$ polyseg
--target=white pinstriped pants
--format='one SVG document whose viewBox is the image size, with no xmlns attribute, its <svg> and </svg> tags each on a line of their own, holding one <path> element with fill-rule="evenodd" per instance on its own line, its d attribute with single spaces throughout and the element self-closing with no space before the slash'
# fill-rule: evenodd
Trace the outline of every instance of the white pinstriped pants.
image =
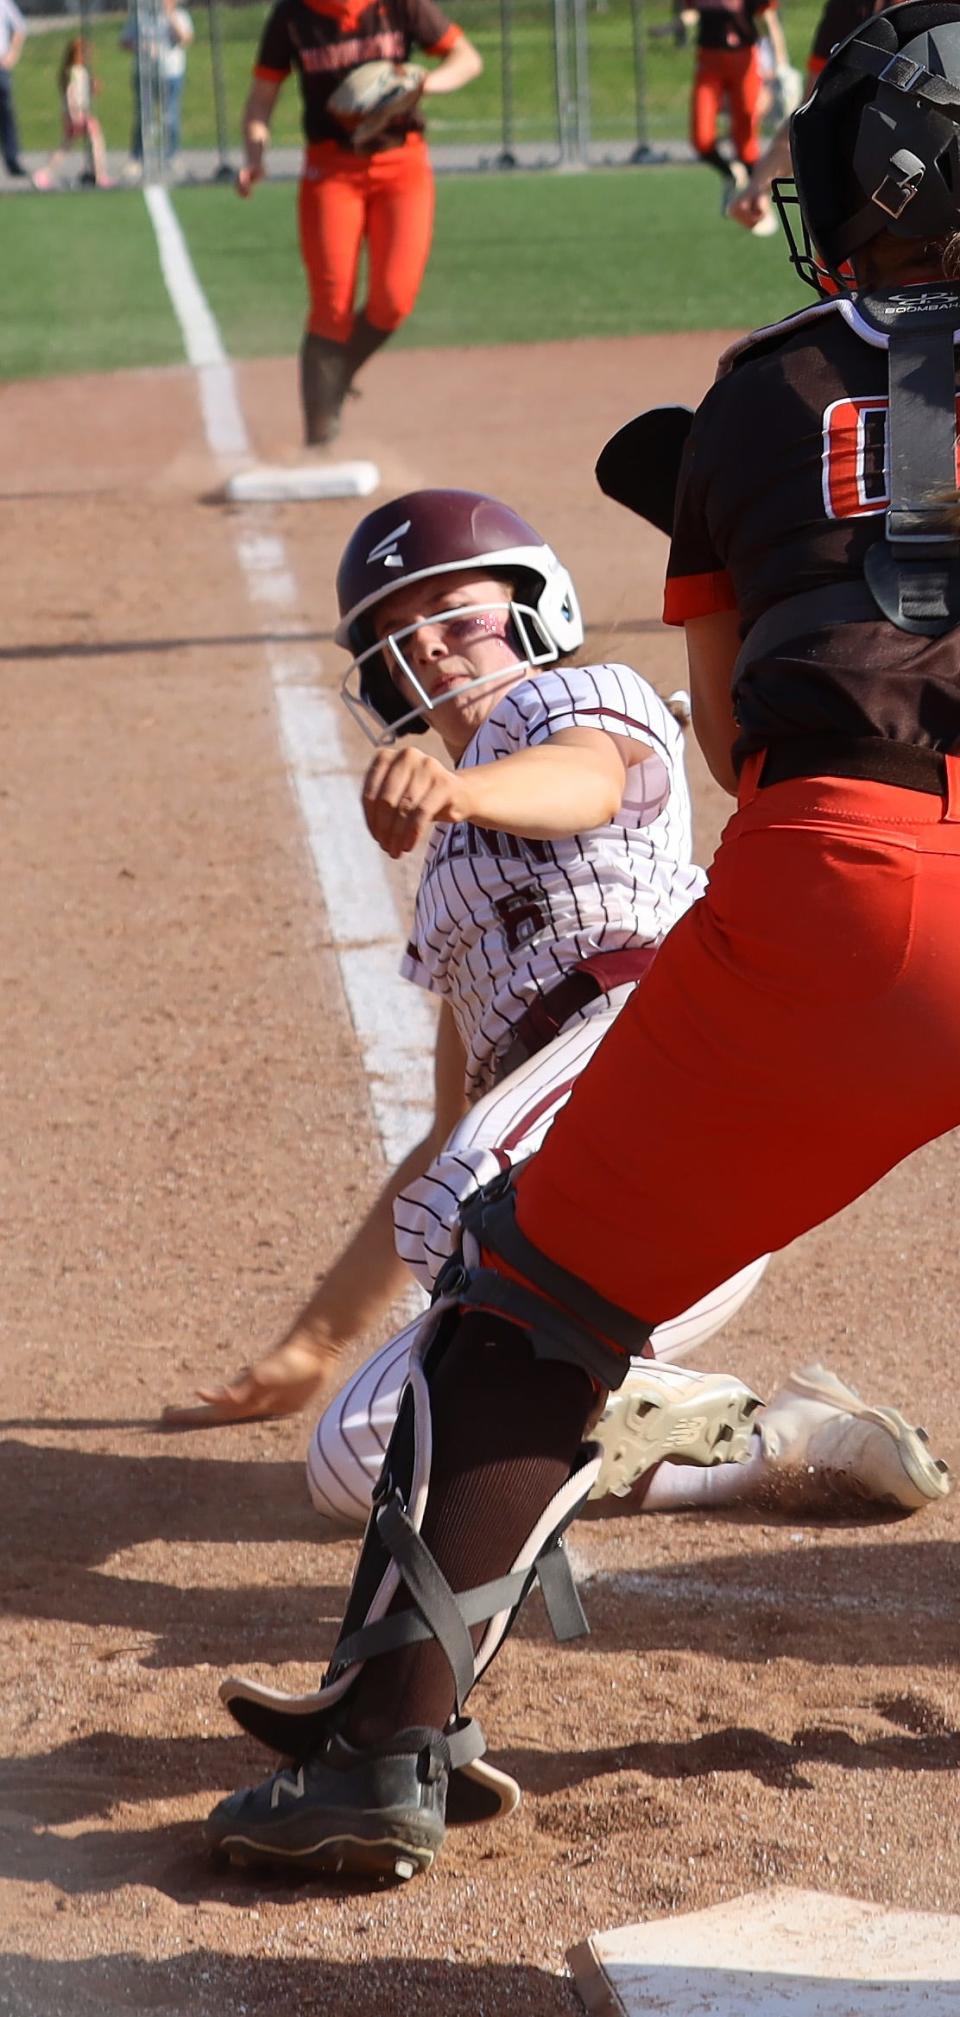
<svg viewBox="0 0 960 2017">
<path fill-rule="evenodd" d="M 395 1204 L 396 1249 L 428 1292 L 459 1237 L 459 1208 L 461 1201 L 507 1166 L 535 1154 L 576 1080 L 633 989 L 627 984 L 592 1004 L 551 1043 L 480 1100 L 454 1130 L 439 1157 Z M 340 1522 L 365 1525 L 373 1489 L 397 1413 L 410 1351 L 421 1322 L 419 1318 L 382 1346 L 349 1380 L 329 1404 L 314 1429 L 307 1454 L 307 1481 L 316 1510 Z M 678 1317 L 657 1327 L 650 1340 L 657 1358 L 680 1359 L 703 1344 L 740 1308 L 766 1268 L 768 1256 L 762 1256 Z M 637 1143 L 637 1152 L 655 1154 L 655 1144 Z"/>
</svg>

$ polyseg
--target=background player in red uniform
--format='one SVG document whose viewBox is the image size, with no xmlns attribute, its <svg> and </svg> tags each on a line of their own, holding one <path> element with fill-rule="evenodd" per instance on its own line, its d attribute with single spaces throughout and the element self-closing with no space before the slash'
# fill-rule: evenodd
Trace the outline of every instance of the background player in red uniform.
<svg viewBox="0 0 960 2017">
<path fill-rule="evenodd" d="M 697 0 L 697 5 L 682 10 L 681 19 L 687 27 L 696 28 L 697 52 L 691 99 L 691 142 L 700 159 L 715 168 L 723 178 L 725 204 L 744 185 L 759 154 L 763 88 L 759 51 L 761 32 L 769 38 L 778 71 L 788 66 L 787 48 L 777 12 L 777 0 Z M 729 159 L 718 147 L 718 120 L 724 106 L 728 109 L 733 155 Z"/>
<path fill-rule="evenodd" d="M 302 1867 L 375 1870 L 404 1877 L 431 1864 L 465 1787 L 504 1807 L 465 1703 L 537 1573 L 559 1632 L 577 1628 L 560 1542 L 596 1471 L 587 1435 L 599 1401 L 660 1317 L 734 1271 L 757 1246 L 776 1249 L 847 1205 L 917 1147 L 960 1125 L 960 539 L 957 530 L 955 334 L 959 312 L 960 206 L 960 6 L 909 1 L 868 23 L 829 61 L 812 99 L 795 117 L 793 147 L 805 247 L 794 254 L 804 275 L 828 274 L 837 295 L 744 343 L 695 415 L 682 471 L 668 575 L 667 616 L 685 626 L 696 731 L 716 779 L 740 799 L 717 852 L 706 894 L 677 922 L 568 1099 L 537 1157 L 465 1208 L 463 1248 L 424 1327 L 340 1634 L 320 1695 L 290 1705 L 249 1686 L 236 1691 L 237 1716 L 300 1766 L 222 1804 L 210 1823 L 213 1842 Z"/>
<path fill-rule="evenodd" d="M 481 74 L 482 60 L 474 46 L 433 0 L 277 0 L 264 28 L 244 117 L 245 162 L 237 176 L 237 192 L 246 198 L 263 175 L 271 114 L 279 92 L 291 69 L 297 70 L 301 90 L 306 151 L 299 196 L 300 248 L 309 288 L 308 318 L 301 348 L 301 396 L 306 444 L 320 446 L 336 438 L 343 399 L 357 371 L 412 311 L 430 253 L 434 208 L 433 178 L 418 103 L 410 104 L 368 142 L 355 141 L 330 107 L 331 98 L 352 70 L 378 60 L 404 65 L 415 46 L 440 60 L 423 78 L 421 97 L 453 92 Z M 368 263 L 367 299 L 361 312 L 355 312 L 359 259 L 365 243 Z"/>
<path fill-rule="evenodd" d="M 745 185 L 730 201 L 726 214 L 754 233 L 760 227 L 770 233 L 777 227 L 769 196 L 773 180 L 790 175 L 790 120 L 788 116 L 781 121 L 768 146 L 756 160 Z M 809 96 L 833 49 L 866 20 L 881 10 L 875 0 L 827 0 L 817 25 L 807 62 L 804 97 Z"/>
</svg>

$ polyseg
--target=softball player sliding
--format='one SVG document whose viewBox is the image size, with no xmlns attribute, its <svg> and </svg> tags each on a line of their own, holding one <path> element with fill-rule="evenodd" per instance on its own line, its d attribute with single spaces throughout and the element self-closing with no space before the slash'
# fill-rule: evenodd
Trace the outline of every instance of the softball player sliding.
<svg viewBox="0 0 960 2017">
<path fill-rule="evenodd" d="M 432 828 L 402 972 L 439 997 L 435 1127 L 404 1164 L 280 1347 L 228 1388 L 206 1392 L 201 1410 L 168 1410 L 167 1421 L 226 1420 L 298 1409 L 326 1376 L 345 1335 L 367 1328 L 410 1271 L 429 1293 L 458 1240 L 461 1203 L 503 1170 L 536 1154 L 575 1082 L 653 959 L 656 947 L 705 885 L 691 858 L 690 812 L 680 727 L 651 687 L 629 666 L 568 664 L 584 633 L 572 580 L 534 530 L 504 505 L 471 493 L 421 491 L 378 509 L 361 523 L 339 570 L 340 640 L 358 654 L 344 684 L 348 705 L 385 746 L 373 760 L 363 791 L 369 826 L 388 853 L 407 851 Z M 762 1256 L 656 1329 L 650 1342 L 656 1363 L 640 1358 L 601 1426 L 604 1459 L 595 1494 L 627 1491 L 641 1475 L 646 1509 L 741 1498 L 789 1472 L 813 1504 L 827 1490 L 918 1505 L 926 1498 L 901 1460 L 913 1434 L 892 1412 L 867 1414 L 854 1393 L 821 1371 L 787 1387 L 753 1429 L 759 1401 L 739 1380 L 667 1364 L 699 1347 L 742 1306 L 767 1264 Z M 313 1431 L 307 1478 L 317 1510 L 341 1520 L 365 1520 L 408 1370 L 416 1323 L 376 1353 L 336 1396 Z M 456 771 L 395 738 L 420 732 L 434 724 Z M 752 1460 L 724 1474 L 690 1468 L 732 1456 Z M 395 825 L 412 794 L 419 815 Z"/>
</svg>

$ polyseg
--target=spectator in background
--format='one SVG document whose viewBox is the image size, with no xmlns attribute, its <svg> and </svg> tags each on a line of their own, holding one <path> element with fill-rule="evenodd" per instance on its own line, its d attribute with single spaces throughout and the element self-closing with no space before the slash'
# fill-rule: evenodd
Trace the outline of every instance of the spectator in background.
<svg viewBox="0 0 960 2017">
<path fill-rule="evenodd" d="M 188 50 L 194 39 L 195 33 L 190 13 L 175 0 L 160 0 L 153 28 L 144 44 L 144 54 L 151 68 L 151 98 L 158 103 L 162 122 L 164 157 L 168 167 L 175 166 L 180 147 L 181 113 Z M 143 115 L 141 99 L 141 56 L 136 12 L 132 10 L 120 39 L 121 46 L 130 50 L 134 59 L 132 80 L 134 115 L 129 164 L 124 171 L 124 180 L 138 181 L 142 175 L 143 153 Z"/>
<path fill-rule="evenodd" d="M 67 43 L 58 73 L 62 118 L 62 141 L 34 177 L 35 187 L 44 190 L 51 188 L 56 169 L 78 140 L 85 141 L 88 145 L 94 180 L 98 188 L 109 187 L 103 132 L 99 122 L 92 112 L 92 102 L 100 86 L 90 70 L 91 46 L 78 36 Z"/>
<path fill-rule="evenodd" d="M 29 173 L 20 158 L 19 140 L 13 96 L 12 75 L 21 54 L 26 34 L 25 21 L 14 0 L 0 0 L 0 147 L 8 174 L 12 177 L 26 177 Z"/>
</svg>

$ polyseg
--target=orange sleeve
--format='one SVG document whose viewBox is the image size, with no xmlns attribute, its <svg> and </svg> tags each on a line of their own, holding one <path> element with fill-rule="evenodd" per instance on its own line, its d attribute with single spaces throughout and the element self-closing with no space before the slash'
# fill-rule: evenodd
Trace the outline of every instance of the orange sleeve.
<svg viewBox="0 0 960 2017">
<path fill-rule="evenodd" d="M 665 584 L 663 607 L 663 620 L 665 624 L 679 626 L 691 619 L 737 609 L 737 602 L 730 577 L 726 570 L 693 575 L 668 577 Z"/>
<path fill-rule="evenodd" d="M 266 81 L 281 83 L 285 81 L 289 74 L 289 70 L 277 70 L 258 64 L 254 68 L 252 73 L 255 78 Z"/>
<path fill-rule="evenodd" d="M 432 56 L 445 56 L 463 36 L 463 31 L 457 24 L 451 24 L 439 41 L 429 47 L 426 53 Z"/>
</svg>

